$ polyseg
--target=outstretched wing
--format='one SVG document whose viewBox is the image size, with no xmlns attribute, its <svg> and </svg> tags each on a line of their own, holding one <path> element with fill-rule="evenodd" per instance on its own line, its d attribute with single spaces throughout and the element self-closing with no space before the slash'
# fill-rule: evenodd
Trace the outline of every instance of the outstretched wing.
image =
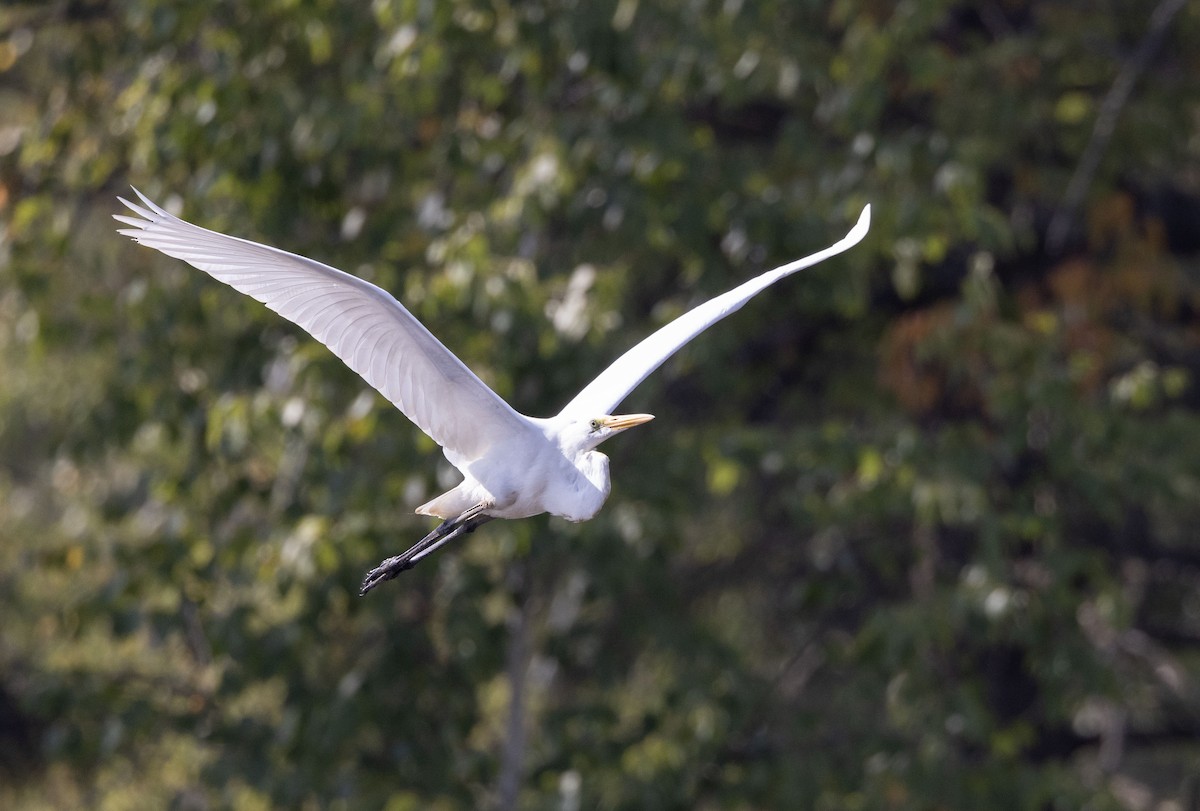
<svg viewBox="0 0 1200 811">
<path fill-rule="evenodd" d="M 860 242 L 870 229 L 870 205 L 864 208 L 857 223 L 843 239 L 826 249 L 767 272 L 694 308 L 658 330 L 621 356 L 577 395 L 560 413 L 560 417 L 587 418 L 611 413 L 639 383 L 682 347 L 708 327 L 739 309 L 752 297 L 780 279 L 845 251 Z"/>
<path fill-rule="evenodd" d="M 314 260 L 257 243 L 205 229 L 175 217 L 134 189 L 144 207 L 119 198 L 136 216 L 114 215 L 115 219 L 133 227 L 119 232 L 163 253 L 182 260 L 255 299 L 307 331 L 380 392 L 443 448 L 466 460 L 480 458 L 494 442 L 519 431 L 532 430 L 529 423 L 472 372 L 393 297 L 375 285 Z"/>
</svg>

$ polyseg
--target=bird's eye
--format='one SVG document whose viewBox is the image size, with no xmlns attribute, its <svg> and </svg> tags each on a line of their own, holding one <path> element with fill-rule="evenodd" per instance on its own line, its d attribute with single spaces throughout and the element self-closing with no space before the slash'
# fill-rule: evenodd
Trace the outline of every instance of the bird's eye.
<svg viewBox="0 0 1200 811">
<path fill-rule="evenodd" d="M 598 431 L 601 426 L 600 420 L 596 419 L 590 420 L 590 427 L 592 431 Z"/>
</svg>

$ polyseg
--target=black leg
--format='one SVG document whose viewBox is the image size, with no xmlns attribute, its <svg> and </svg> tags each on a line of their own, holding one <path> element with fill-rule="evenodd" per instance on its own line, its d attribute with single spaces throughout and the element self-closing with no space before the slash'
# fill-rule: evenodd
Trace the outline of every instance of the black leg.
<svg viewBox="0 0 1200 811">
<path fill-rule="evenodd" d="M 443 522 L 430 533 L 403 553 L 385 560 L 367 574 L 360 589 L 360 596 L 364 595 L 381 583 L 394 578 L 402 572 L 414 567 L 421 559 L 455 538 L 472 532 L 479 526 L 494 518 L 482 513 L 484 505 L 477 505 L 461 515 Z"/>
</svg>

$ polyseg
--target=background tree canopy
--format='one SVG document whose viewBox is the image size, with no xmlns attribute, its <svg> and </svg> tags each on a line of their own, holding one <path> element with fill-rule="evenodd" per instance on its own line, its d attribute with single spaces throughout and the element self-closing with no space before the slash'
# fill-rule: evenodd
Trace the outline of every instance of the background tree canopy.
<svg viewBox="0 0 1200 811">
<path fill-rule="evenodd" d="M 255 0 L 13 0 L 0 15 L 0 807 L 17 808 L 757 809 L 1186 809 L 1200 800 L 1200 6 L 1180 2 L 743 0 Z M 692 304 L 840 237 L 865 202 L 875 204 L 874 231 L 857 250 L 775 287 L 668 363 L 625 403 L 660 420 L 609 445 L 616 487 L 603 513 L 585 526 L 548 518 L 492 524 L 365 599 L 355 596 L 363 571 L 428 531 L 411 509 L 453 478 L 434 445 L 322 347 L 253 301 L 114 233 L 115 196 L 133 184 L 198 223 L 316 257 L 388 288 L 520 411 L 551 414 L 620 351 Z"/>
</svg>

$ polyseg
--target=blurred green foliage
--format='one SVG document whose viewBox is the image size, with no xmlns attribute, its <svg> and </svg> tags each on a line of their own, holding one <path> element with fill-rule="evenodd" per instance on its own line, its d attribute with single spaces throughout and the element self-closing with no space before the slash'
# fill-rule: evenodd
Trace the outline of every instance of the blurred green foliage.
<svg viewBox="0 0 1200 811">
<path fill-rule="evenodd" d="M 1187 5 L 1124 110 L 1065 253 L 1049 254 L 1042 241 L 1108 89 L 1146 31 L 1149 4 L 1014 0 L 983 3 L 581 0 L 268 0 L 189 3 L 172 0 L 15 1 L 0 9 L 0 800 L 4 808 L 470 808 L 499 802 L 513 688 L 522 691 L 526 730 L 520 808 L 741 809 L 1182 809 L 1200 801 L 1200 140 L 1200 7 Z M 114 233 L 115 196 L 132 183 L 201 224 L 323 259 L 386 287 L 521 411 L 551 414 L 622 349 L 692 304 L 840 236 L 865 201 L 875 204 L 875 228 L 862 248 L 780 285 L 696 342 L 635 392 L 626 407 L 661 419 L 612 445 L 615 493 L 594 522 L 497 522 L 362 601 L 355 591 L 364 570 L 428 531 L 410 509 L 453 479 L 435 446 L 320 346 L 254 302 Z"/>
</svg>

